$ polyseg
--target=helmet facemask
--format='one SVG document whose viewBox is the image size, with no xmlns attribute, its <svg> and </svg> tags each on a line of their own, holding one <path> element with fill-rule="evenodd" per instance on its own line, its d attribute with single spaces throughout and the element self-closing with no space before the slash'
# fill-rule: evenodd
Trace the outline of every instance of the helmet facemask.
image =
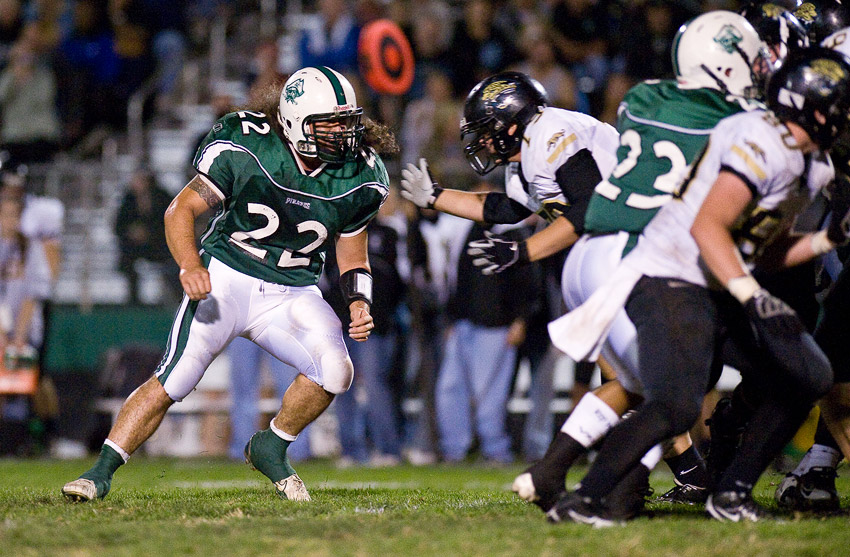
<svg viewBox="0 0 850 557">
<path fill-rule="evenodd" d="M 302 131 L 305 139 L 299 146 L 299 152 L 312 152 L 323 162 L 338 164 L 354 160 L 361 144 L 365 126 L 361 123 L 362 109 L 358 108 L 343 114 L 320 114 L 307 117 L 302 123 Z"/>
<path fill-rule="evenodd" d="M 505 164 L 510 157 L 517 153 L 520 147 L 521 132 L 518 128 L 512 135 L 508 133 L 511 126 L 506 124 L 491 116 L 468 124 L 465 120 L 461 122 L 461 140 L 465 139 L 468 135 L 472 134 L 472 139 L 464 146 L 464 154 L 471 167 L 480 175 L 487 174 L 497 166 Z"/>
</svg>

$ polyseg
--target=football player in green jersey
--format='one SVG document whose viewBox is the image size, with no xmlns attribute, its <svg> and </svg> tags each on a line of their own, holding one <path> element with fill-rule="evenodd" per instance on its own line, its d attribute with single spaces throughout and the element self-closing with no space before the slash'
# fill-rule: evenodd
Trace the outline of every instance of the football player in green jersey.
<svg viewBox="0 0 850 557">
<path fill-rule="evenodd" d="M 366 225 L 376 214 L 388 191 L 388 175 L 377 153 L 390 151 L 396 146 L 387 129 L 367 120 L 364 125 L 352 86 L 340 73 L 325 67 L 308 67 L 293 73 L 268 107 L 231 113 L 218 120 L 200 146 L 194 161 L 197 174 L 173 200 L 164 217 L 169 248 L 180 268 L 180 278 L 185 294 L 168 340 L 166 353 L 155 374 L 126 400 L 94 466 L 61 490 L 70 500 L 85 501 L 106 496 L 114 472 L 155 431 L 169 407 L 190 393 L 214 358 L 238 335 L 247 338 L 300 372 L 283 397 L 281 409 L 266 429 L 253 434 L 245 449 L 246 461 L 269 478 L 282 498 L 307 502 L 310 495 L 286 458 L 286 447 L 352 383 L 353 367 L 343 341 L 342 324 L 317 287 L 327 248 L 335 243 L 342 293 L 350 308 L 349 337 L 365 342 L 374 326 L 370 311 L 372 284 L 368 261 Z M 217 211 L 197 251 L 194 230 L 195 219 L 211 208 Z"/>
</svg>

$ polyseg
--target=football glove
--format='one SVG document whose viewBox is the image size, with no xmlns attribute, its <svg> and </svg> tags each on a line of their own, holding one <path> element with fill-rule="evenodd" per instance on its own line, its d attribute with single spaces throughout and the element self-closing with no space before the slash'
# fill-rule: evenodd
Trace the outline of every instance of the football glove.
<svg viewBox="0 0 850 557">
<path fill-rule="evenodd" d="M 830 192 L 830 197 L 829 206 L 831 214 L 831 218 L 830 223 L 827 228 L 827 237 L 834 245 L 845 245 L 850 239 L 850 181 L 845 176 L 837 177 Z"/>
<path fill-rule="evenodd" d="M 497 274 L 518 263 L 528 263 L 528 257 L 527 248 L 525 242 L 512 241 L 486 231 L 485 239 L 468 242 L 467 254 L 473 257 L 472 263 L 485 275 Z"/>
<path fill-rule="evenodd" d="M 776 360 L 781 362 L 788 361 L 790 355 L 786 354 L 788 347 L 798 345 L 794 343 L 787 343 L 788 339 L 797 338 L 805 332 L 805 327 L 795 311 L 782 300 L 772 295 L 762 287 L 743 305 L 753 327 L 756 338 L 760 346 L 771 354 Z"/>
<path fill-rule="evenodd" d="M 410 163 L 402 170 L 401 189 L 401 195 L 405 198 L 421 208 L 433 209 L 437 198 L 443 191 L 432 179 L 429 173 L 426 159 L 420 157 L 419 167 Z"/>
</svg>

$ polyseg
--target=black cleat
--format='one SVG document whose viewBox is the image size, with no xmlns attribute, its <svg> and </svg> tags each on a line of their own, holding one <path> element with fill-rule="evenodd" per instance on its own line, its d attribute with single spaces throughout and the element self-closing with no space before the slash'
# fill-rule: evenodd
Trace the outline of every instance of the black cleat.
<svg viewBox="0 0 850 557">
<path fill-rule="evenodd" d="M 776 502 L 781 507 L 799 511 L 832 512 L 839 510 L 840 506 L 840 501 L 835 485 L 836 469 L 828 467 L 814 467 L 801 475 L 796 475 L 792 473 L 787 474 L 778 487 L 775 493 Z"/>
<path fill-rule="evenodd" d="M 656 502 L 661 503 L 682 504 L 689 505 L 704 504 L 709 494 L 708 489 L 690 484 L 677 484 L 671 489 L 653 500 Z"/>
<path fill-rule="evenodd" d="M 639 464 L 621 479 L 611 492 L 601 500 L 610 518 L 623 521 L 632 519 L 642 512 L 648 499 L 653 492 L 649 482 L 650 471 L 643 464 Z"/>
<path fill-rule="evenodd" d="M 547 517 L 550 522 L 556 523 L 570 521 L 577 523 L 590 525 L 596 528 L 608 527 L 622 524 L 624 522 L 612 516 L 604 506 L 588 497 L 584 497 L 575 492 L 568 492 L 563 495 L 547 513 Z"/>
<path fill-rule="evenodd" d="M 747 492 L 724 491 L 714 493 L 708 496 L 706 503 L 706 511 L 713 518 L 719 521 L 741 522 L 745 521 L 754 522 L 775 519 L 775 515 L 760 505 L 753 499 L 751 494 Z"/>
</svg>

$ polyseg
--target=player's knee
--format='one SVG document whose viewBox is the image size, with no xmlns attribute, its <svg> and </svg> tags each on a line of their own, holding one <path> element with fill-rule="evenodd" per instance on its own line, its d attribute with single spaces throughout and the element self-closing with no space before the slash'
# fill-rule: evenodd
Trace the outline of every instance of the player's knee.
<svg viewBox="0 0 850 557">
<path fill-rule="evenodd" d="M 322 387 L 327 391 L 333 394 L 340 394 L 346 392 L 349 388 L 353 379 L 354 370 L 352 362 L 349 356 L 344 353 L 333 353 L 323 355 L 321 359 L 321 374 L 323 378 L 323 383 Z"/>
<path fill-rule="evenodd" d="M 690 429 L 700 416 L 701 409 L 701 405 L 699 401 L 687 400 L 685 396 L 680 398 L 674 399 L 666 401 L 659 406 L 667 423 L 668 430 L 670 435 L 678 435 Z"/>
</svg>

